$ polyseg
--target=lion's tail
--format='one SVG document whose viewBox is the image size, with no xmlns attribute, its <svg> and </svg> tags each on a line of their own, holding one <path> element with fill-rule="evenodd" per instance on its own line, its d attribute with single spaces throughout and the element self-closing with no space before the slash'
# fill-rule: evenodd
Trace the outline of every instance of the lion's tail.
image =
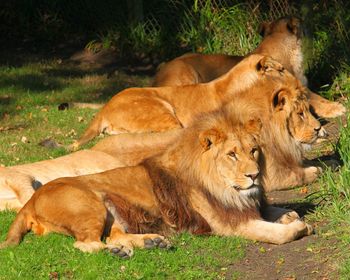
<svg viewBox="0 0 350 280">
<path fill-rule="evenodd" d="M 26 207 L 28 203 L 17 215 L 14 221 L 10 227 L 6 240 L 0 244 L 0 249 L 5 248 L 11 246 L 18 245 L 21 241 L 25 234 L 31 229 L 31 225 L 27 222 L 27 211 Z"/>
<path fill-rule="evenodd" d="M 103 121 L 99 113 L 94 117 L 94 118 L 90 124 L 89 126 L 81 137 L 71 145 L 67 149 L 71 151 L 76 151 L 82 145 L 88 142 L 100 134 L 106 128 L 104 127 L 103 126 Z"/>
</svg>

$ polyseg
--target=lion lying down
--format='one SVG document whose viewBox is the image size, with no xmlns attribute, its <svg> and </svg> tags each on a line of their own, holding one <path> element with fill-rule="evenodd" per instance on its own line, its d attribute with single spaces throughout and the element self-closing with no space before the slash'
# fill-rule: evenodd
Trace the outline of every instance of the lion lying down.
<svg viewBox="0 0 350 280">
<path fill-rule="evenodd" d="M 223 75 L 227 72 L 244 58 L 243 56 L 236 56 L 216 54 L 197 54 L 186 54 L 160 66 L 158 71 L 154 79 L 153 86 L 176 86 L 189 85 L 209 82 Z M 279 62 L 290 72 L 294 75 L 307 87 L 307 80 L 304 74 L 303 67 L 302 40 L 302 30 L 300 20 L 294 17 L 284 17 L 275 21 L 262 23 L 260 27 L 260 33 L 263 37 L 262 43 L 251 53 L 269 56 Z M 341 103 L 330 101 L 310 91 L 309 94 L 310 103 L 314 111 L 318 116 L 328 118 L 336 117 L 345 113 L 346 109 Z"/>
<path fill-rule="evenodd" d="M 269 58 L 258 55 L 252 55 L 245 59 L 224 76 L 210 83 L 179 87 L 145 88 L 134 88 L 125 90 L 113 97 L 96 116 L 78 143 L 83 143 L 106 129 L 109 133 L 162 131 L 189 126 L 197 114 L 219 108 L 227 103 L 231 103 L 242 116 L 250 117 L 254 116 L 261 118 L 263 125 L 263 132 L 259 140 L 264 153 L 264 174 L 262 184 L 266 191 L 288 188 L 312 182 L 317 178 L 320 170 L 314 166 L 304 166 L 302 162 L 302 144 L 310 144 L 316 139 L 321 127 L 320 123 L 310 114 L 308 101 L 306 97 L 306 90 L 296 78 L 283 68 L 280 64 Z"/>
<path fill-rule="evenodd" d="M 85 252 L 97 251 L 105 248 L 123 257 L 132 255 L 134 247 L 146 248 L 155 247 L 169 247 L 169 242 L 161 235 L 185 231 L 195 234 L 209 234 L 241 236 L 250 239 L 278 244 L 289 242 L 312 233 L 312 227 L 299 219 L 295 212 L 284 215 L 276 223 L 265 221 L 262 217 L 262 211 L 267 216 L 274 216 L 283 212 L 280 208 L 269 207 L 265 204 L 263 190 L 259 184 L 259 148 L 255 139 L 259 136 L 261 124 L 256 120 L 251 120 L 242 125 L 230 110 L 209 115 L 203 115 L 195 125 L 183 131 L 178 141 L 168 147 L 163 153 L 146 160 L 142 164 L 132 167 L 119 168 L 96 174 L 67 178 L 61 178 L 50 182 L 37 190 L 27 204 L 22 208 L 11 226 L 6 239 L 0 246 L 2 248 L 19 243 L 24 235 L 30 230 L 39 235 L 56 232 L 74 236 L 76 240 L 73 246 Z M 101 242 L 104 232 L 107 236 L 106 243 Z"/>
<path fill-rule="evenodd" d="M 89 150 L 84 150 L 54 159 L 4 168 L 0 167 L 0 210 L 9 209 L 14 209 L 19 210 L 30 198 L 38 187 L 50 181 L 60 177 L 68 177 L 95 173 L 119 167 L 135 165 L 140 163 L 145 158 L 151 156 L 162 150 L 177 137 L 179 131 L 174 130 L 155 134 L 126 134 L 108 137 L 102 140 Z"/>
</svg>

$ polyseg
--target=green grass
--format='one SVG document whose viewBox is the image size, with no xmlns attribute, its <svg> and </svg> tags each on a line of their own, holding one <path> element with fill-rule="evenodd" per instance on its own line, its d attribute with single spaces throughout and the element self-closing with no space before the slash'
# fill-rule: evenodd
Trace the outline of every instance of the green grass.
<svg viewBox="0 0 350 280">
<path fill-rule="evenodd" d="M 81 134 L 96 111 L 89 109 L 75 109 L 59 111 L 57 105 L 66 101 L 106 102 L 111 95 L 125 87 L 149 84 L 149 79 L 141 76 L 131 76 L 121 73 L 111 79 L 107 79 L 105 74 L 94 71 L 83 71 L 72 65 L 58 64 L 54 61 L 47 60 L 43 62 L 25 64 L 19 67 L 0 66 L 0 102 L 2 118 L 0 122 L 0 164 L 8 166 L 56 157 L 68 153 L 65 149 L 48 149 L 38 145 L 40 141 L 50 137 L 65 145 L 69 144 Z M 215 279 L 224 278 L 226 267 L 237 259 L 243 256 L 246 242 L 238 238 L 196 237 L 185 234 L 173 237 L 172 241 L 176 249 L 171 251 L 153 250 L 136 250 L 132 260 L 126 261 L 112 256 L 106 252 L 95 254 L 85 254 L 72 247 L 73 238 L 54 234 L 39 238 L 30 233 L 18 247 L 0 250 L 0 279 L 45 279 L 58 277 L 62 279 Z M 0 217 L 0 241 L 4 240 L 9 227 L 15 216 L 14 212 L 1 212 Z M 22 137 L 26 137 L 29 143 L 22 143 Z"/>
<path fill-rule="evenodd" d="M 138 76 L 132 76 L 120 73 L 107 80 L 107 74 L 100 71 L 84 70 L 69 64 L 62 65 L 54 60 L 35 63 L 29 63 L 20 67 L 0 66 L 0 115 L 1 119 L 0 126 L 1 137 L 0 146 L 0 164 L 11 165 L 35 161 L 59 156 L 65 153 L 64 149 L 58 150 L 48 150 L 38 145 L 39 142 L 47 138 L 52 138 L 64 145 L 69 144 L 81 134 L 88 124 L 96 111 L 89 109 L 75 109 L 59 111 L 57 107 L 62 102 L 91 102 L 104 103 L 117 92 L 127 87 L 147 85 L 149 81 L 146 77 Z M 22 143 L 22 137 L 26 137 L 29 143 Z"/>
<path fill-rule="evenodd" d="M 58 103 L 70 101 L 104 102 L 117 91 L 130 86 L 145 85 L 150 82 L 148 78 L 140 76 L 131 76 L 121 73 L 111 79 L 107 79 L 106 74 L 101 71 L 86 70 L 64 63 L 58 63 L 54 60 L 44 60 L 37 63 L 29 63 L 16 67 L 4 66 L 0 67 L 0 102 L 2 118 L 0 122 L 0 164 L 12 165 L 56 157 L 68 153 L 63 149 L 48 149 L 37 145 L 41 140 L 50 137 L 66 145 L 70 143 L 81 134 L 96 111 L 88 109 L 77 109 L 58 111 L 57 107 Z M 228 266 L 243 257 L 248 242 L 239 238 L 207 237 L 196 237 L 185 234 L 171 237 L 176 250 L 165 251 L 159 250 L 136 250 L 132 260 L 121 260 L 104 252 L 93 254 L 85 254 L 73 248 L 73 238 L 55 234 L 42 237 L 37 237 L 29 233 L 18 247 L 0 250 L 0 279 L 45 279 L 49 278 L 72 279 L 224 279 Z M 345 280 L 350 270 L 350 257 L 347 249 L 350 242 L 350 194 L 349 190 L 350 180 L 350 128 L 344 128 L 338 148 L 344 162 L 342 169 L 336 173 L 329 171 L 320 179 L 321 189 L 314 201 L 324 198 L 326 202 L 322 202 L 314 214 L 308 215 L 307 219 L 312 219 L 317 223 L 325 224 L 316 228 L 320 239 L 337 238 L 341 245 L 340 273 Z M 335 94 L 337 88 L 345 97 L 350 86 L 350 82 L 346 68 L 335 81 L 329 88 L 329 95 Z M 4 240 L 9 227 L 15 216 L 14 212 L 1 212 L 0 217 L 0 241 Z M 24 135 L 30 143 L 23 143 L 21 140 Z"/>
<path fill-rule="evenodd" d="M 58 274 L 60 279 L 215 279 L 223 279 L 227 266 L 243 255 L 246 242 L 238 238 L 225 238 L 212 236 L 204 237 L 196 237 L 186 234 L 178 235 L 171 238 L 176 249 L 165 251 L 160 249 L 148 250 L 136 250 L 132 260 L 124 260 L 114 257 L 107 252 L 92 254 L 83 253 L 73 247 L 74 238 L 53 234 L 39 238 L 30 233 L 18 247 L 5 249 L 0 251 L 0 279 L 47 279 L 51 275 Z M 0 238 L 3 240 L 10 224 L 16 215 L 11 212 L 5 212 L 0 214 Z"/>
</svg>

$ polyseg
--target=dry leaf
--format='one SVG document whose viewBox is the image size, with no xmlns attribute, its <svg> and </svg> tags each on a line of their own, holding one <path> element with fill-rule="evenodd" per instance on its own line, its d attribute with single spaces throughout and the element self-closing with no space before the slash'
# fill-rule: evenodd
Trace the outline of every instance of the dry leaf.
<svg viewBox="0 0 350 280">
<path fill-rule="evenodd" d="M 29 143 L 29 141 L 26 136 L 22 136 L 21 138 L 21 142 L 25 143 Z"/>
</svg>

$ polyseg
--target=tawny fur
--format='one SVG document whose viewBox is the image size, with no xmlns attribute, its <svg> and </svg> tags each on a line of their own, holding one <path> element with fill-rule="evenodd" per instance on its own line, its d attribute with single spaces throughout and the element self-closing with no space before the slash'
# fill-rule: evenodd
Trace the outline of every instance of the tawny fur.
<svg viewBox="0 0 350 280">
<path fill-rule="evenodd" d="M 162 151 L 178 136 L 179 132 L 175 130 L 159 133 L 135 134 L 122 134 L 109 137 L 102 140 L 89 150 L 84 150 L 54 159 L 21 165 L 6 167 L 0 167 L 0 210 L 9 209 L 19 210 L 30 198 L 34 194 L 35 189 L 48 182 L 60 177 L 68 177 L 95 173 L 119 167 L 137 165 L 144 159 Z"/>
<path fill-rule="evenodd" d="M 261 211 L 264 206 L 263 190 L 259 185 L 259 148 L 256 141 L 260 134 L 261 122 L 257 120 L 250 120 L 242 125 L 240 121 L 241 116 L 228 109 L 209 115 L 204 115 L 191 127 L 182 131 L 178 141 L 171 145 L 161 154 L 153 157 L 138 166 L 113 169 L 102 173 L 54 180 L 40 188 L 20 211 L 11 226 L 5 242 L 1 243 L 0 248 L 18 244 L 29 229 L 39 235 L 55 232 L 71 235 L 76 238 L 75 247 L 87 253 L 107 248 L 114 252 L 122 252 L 122 256 L 131 255 L 134 247 L 146 247 L 150 244 L 161 247 L 168 247 L 168 243 L 161 234 L 168 234 L 172 232 L 187 231 L 195 234 L 200 233 L 241 236 L 250 239 L 278 244 L 289 242 L 312 232 L 312 227 L 299 219 L 297 215 L 289 215 L 289 219 L 282 219 L 286 224 L 274 223 L 262 220 Z M 106 244 L 100 241 L 103 235 L 107 235 Z M 266 211 L 276 212 L 276 208 L 267 207 Z"/>
<path fill-rule="evenodd" d="M 200 84 L 192 86 L 137 89 L 130 89 L 122 92 L 114 97 L 98 114 L 92 124 L 87 130 L 87 134 L 97 134 L 93 127 L 97 124 L 108 124 L 110 129 L 138 132 L 158 130 L 163 130 L 166 123 L 166 118 L 160 111 L 165 111 L 169 112 L 168 108 L 159 104 L 158 100 L 162 95 L 173 107 L 174 114 L 171 121 L 181 123 L 183 127 L 188 127 L 193 119 L 198 113 L 208 111 L 212 108 L 218 108 L 230 102 L 237 112 L 243 116 L 249 117 L 254 115 L 261 118 L 265 128 L 262 135 L 261 144 L 265 154 L 265 170 L 263 184 L 265 190 L 283 189 L 311 182 L 316 179 L 320 171 L 317 167 L 303 167 L 301 145 L 303 143 L 312 143 L 316 138 L 321 125 L 310 113 L 306 94 L 306 90 L 296 78 L 287 71 L 271 63 L 266 65 L 269 59 L 253 55 L 238 65 L 222 78 L 207 84 Z M 235 92 L 235 73 L 237 69 L 239 73 L 244 72 L 254 82 L 254 86 L 248 89 Z M 152 105 L 153 110 L 149 110 L 147 106 L 143 107 L 143 103 Z M 139 116 L 147 116 L 148 120 L 138 120 Z M 254 61 L 253 67 L 247 63 Z M 249 65 L 247 72 L 239 68 L 247 69 Z M 229 89 L 232 83 L 233 89 Z M 264 74 L 259 73 L 262 70 Z"/>
<path fill-rule="evenodd" d="M 209 82 L 219 77 L 227 72 L 244 58 L 243 56 L 236 56 L 217 54 L 198 54 L 194 53 L 184 55 L 174 59 L 171 61 L 162 65 L 156 75 L 153 82 L 153 86 L 178 86 Z M 303 67 L 302 40 L 301 41 L 302 30 L 300 20 L 294 17 L 284 17 L 272 22 L 262 23 L 260 28 L 260 32 L 263 37 L 262 43 L 251 53 L 269 56 L 281 63 L 286 69 L 294 75 L 302 82 L 304 86 L 307 86 L 307 80 L 304 74 Z M 313 92 L 309 91 L 310 103 L 314 111 L 318 116 L 328 118 L 336 117 L 344 114 L 346 110 L 344 106 L 338 102 L 332 102 L 324 98 Z"/>
<path fill-rule="evenodd" d="M 77 142 L 73 144 L 73 148 L 77 148 L 81 145 L 89 141 L 102 132 L 106 132 L 110 134 L 118 134 L 123 133 L 164 131 L 177 128 L 187 127 L 191 123 L 197 114 L 218 109 L 224 104 L 230 101 L 239 93 L 249 91 L 251 88 L 256 87 L 258 82 L 267 83 L 271 77 L 280 76 L 284 71 L 282 66 L 277 62 L 269 58 L 259 55 L 253 55 L 245 59 L 225 75 L 211 83 L 177 87 L 147 88 L 133 88 L 127 89 L 115 95 L 96 115 L 83 135 Z"/>
</svg>

